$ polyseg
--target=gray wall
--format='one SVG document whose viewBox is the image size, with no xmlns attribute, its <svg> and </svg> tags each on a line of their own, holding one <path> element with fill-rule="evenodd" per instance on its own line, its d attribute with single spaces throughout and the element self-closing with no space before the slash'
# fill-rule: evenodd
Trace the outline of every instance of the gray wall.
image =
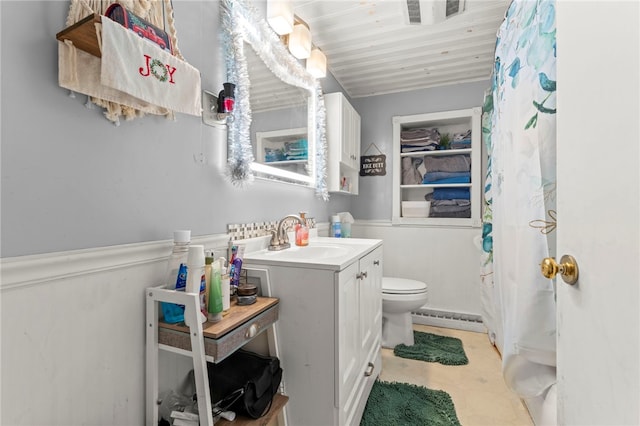
<svg viewBox="0 0 640 426">
<path fill-rule="evenodd" d="M 100 108 L 86 109 L 86 96 L 78 94 L 74 99 L 57 84 L 57 42 L 54 35 L 64 27 L 69 1 L 0 1 L 1 27 L 1 235 L 0 256 L 5 257 L 168 239 L 174 229 L 189 228 L 194 236 L 225 232 L 228 223 L 276 219 L 289 213 L 305 210 L 322 222 L 335 212 L 351 210 L 357 219 L 391 219 L 392 116 L 480 106 L 488 81 L 397 94 L 354 99 L 352 103 L 362 116 L 362 152 L 373 142 L 387 155 L 387 176 L 361 178 L 359 196 L 332 194 L 329 202 L 321 201 L 307 188 L 258 180 L 246 188 L 233 187 L 213 163 L 221 161 L 220 155 L 213 155 L 226 144 L 214 128 L 203 125 L 198 117 L 178 114 L 176 121 L 150 116 L 114 125 L 105 119 Z M 201 71 L 203 89 L 218 92 L 225 76 L 218 30 L 218 2 L 182 1 L 174 3 L 179 46 L 186 60 Z M 341 90 L 339 83 L 330 75 L 321 82 L 326 93 Z M 204 151 L 209 162 L 203 164 L 195 160 Z M 25 22 L 30 22 L 29 31 L 24 31 Z"/>
<path fill-rule="evenodd" d="M 392 117 L 399 116 L 469 108 L 482 106 L 485 89 L 490 88 L 490 80 L 435 88 L 417 91 L 352 99 L 352 104 L 360 114 L 362 122 L 361 156 L 373 142 L 386 156 L 386 176 L 360 177 L 359 195 L 354 199 L 351 211 L 356 219 L 367 220 L 391 220 L 392 212 L 392 179 L 393 149 Z M 370 154 L 376 153 L 374 148 Z"/>
<path fill-rule="evenodd" d="M 259 181 L 246 188 L 232 187 L 212 164 L 200 164 L 193 158 L 203 152 L 210 154 L 224 144 L 214 128 L 203 125 L 198 117 L 177 114 L 176 122 L 153 116 L 122 122 L 118 128 L 105 119 L 101 108 L 85 109 L 86 96 L 78 94 L 75 99 L 57 84 L 57 42 L 54 35 L 64 27 L 69 1 L 0 1 L 1 37 L 1 256 L 6 257 L 168 239 L 174 229 L 189 228 L 194 236 L 226 232 L 228 223 L 278 219 L 286 214 L 305 210 L 320 221 L 328 221 L 331 213 L 350 209 L 351 198 L 334 195 L 329 202 L 320 201 L 309 188 Z M 201 71 L 203 89 L 219 92 L 225 74 L 218 33 L 218 1 L 179 1 L 173 2 L 180 50 L 188 62 Z"/>
</svg>

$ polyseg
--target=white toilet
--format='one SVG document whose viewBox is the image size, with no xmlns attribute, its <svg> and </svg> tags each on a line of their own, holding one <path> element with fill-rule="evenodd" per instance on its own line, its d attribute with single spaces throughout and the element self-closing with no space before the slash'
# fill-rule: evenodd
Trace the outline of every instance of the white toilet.
<svg viewBox="0 0 640 426">
<path fill-rule="evenodd" d="M 392 348 L 401 343 L 410 346 L 414 344 L 414 340 L 412 324 L 411 312 L 423 306 L 427 301 L 427 286 L 424 282 L 408 279 L 388 277 L 383 277 L 382 282 L 382 309 L 383 313 L 382 326 L 382 346 L 386 348 Z"/>
</svg>

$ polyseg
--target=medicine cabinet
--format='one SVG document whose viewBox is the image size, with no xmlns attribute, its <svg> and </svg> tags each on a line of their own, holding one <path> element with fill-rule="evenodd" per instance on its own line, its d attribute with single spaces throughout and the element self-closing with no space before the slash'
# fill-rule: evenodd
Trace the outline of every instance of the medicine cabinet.
<svg viewBox="0 0 640 426">
<path fill-rule="evenodd" d="M 326 123 L 326 131 L 328 148 L 327 179 L 328 191 L 356 195 L 358 194 L 358 183 L 361 136 L 361 117 L 341 92 L 337 92 L 324 95 L 327 118 Z"/>
</svg>

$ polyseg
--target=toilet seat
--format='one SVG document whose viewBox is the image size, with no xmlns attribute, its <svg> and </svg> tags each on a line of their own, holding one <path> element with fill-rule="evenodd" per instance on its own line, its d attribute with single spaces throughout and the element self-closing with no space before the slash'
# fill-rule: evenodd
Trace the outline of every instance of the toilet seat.
<svg viewBox="0 0 640 426">
<path fill-rule="evenodd" d="M 400 343 L 410 346 L 414 344 L 414 337 L 412 325 L 412 312 L 418 310 L 427 303 L 428 299 L 427 285 L 423 282 L 415 280 L 391 277 L 382 277 L 382 346 L 386 348 L 393 348 Z"/>
<path fill-rule="evenodd" d="M 383 277 L 382 284 L 382 290 L 383 294 L 416 294 L 425 293 L 427 290 L 427 285 L 423 282 L 415 280 L 409 279 L 390 277 Z"/>
</svg>

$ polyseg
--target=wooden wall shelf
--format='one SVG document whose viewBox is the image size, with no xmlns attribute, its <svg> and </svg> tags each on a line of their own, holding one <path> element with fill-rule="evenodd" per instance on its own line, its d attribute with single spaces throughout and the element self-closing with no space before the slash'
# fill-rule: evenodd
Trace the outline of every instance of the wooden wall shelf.
<svg viewBox="0 0 640 426">
<path fill-rule="evenodd" d="M 101 58 L 101 51 L 99 47 L 95 25 L 97 23 L 101 23 L 101 17 L 103 16 L 94 13 L 86 17 L 56 34 L 56 39 L 60 41 L 70 40 L 73 42 L 74 46 L 92 55 Z"/>
</svg>

